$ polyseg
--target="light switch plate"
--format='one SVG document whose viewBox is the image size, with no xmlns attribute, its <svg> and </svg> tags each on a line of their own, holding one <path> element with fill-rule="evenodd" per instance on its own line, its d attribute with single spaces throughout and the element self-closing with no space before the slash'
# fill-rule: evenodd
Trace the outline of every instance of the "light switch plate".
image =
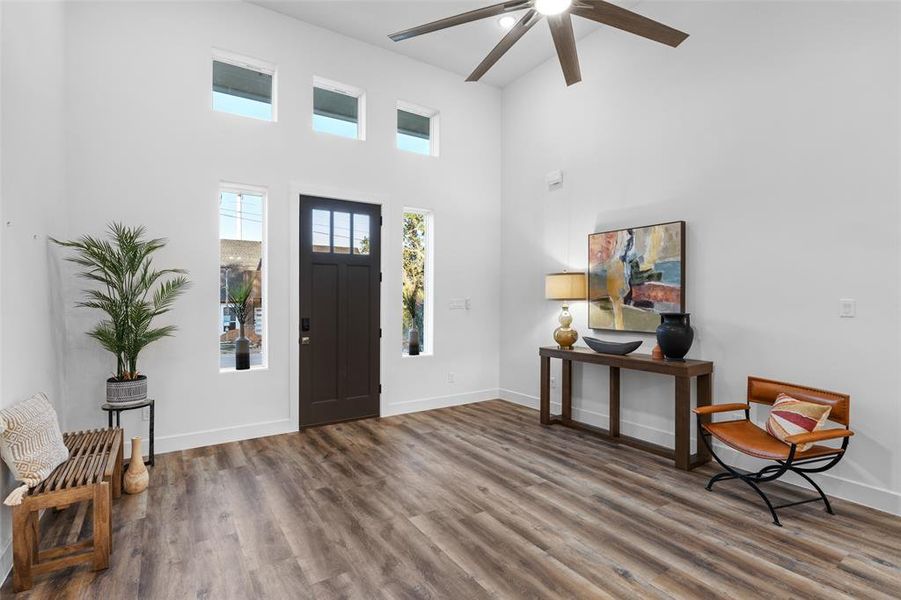
<svg viewBox="0 0 901 600">
<path fill-rule="evenodd" d="M 839 300 L 840 306 L 840 312 L 839 316 L 842 318 L 852 318 L 856 317 L 856 299 L 850 299 L 846 298 Z"/>
<path fill-rule="evenodd" d="M 554 170 L 546 174 L 545 179 L 546 186 L 548 191 L 554 191 L 559 189 L 563 187 L 563 175 L 562 171 L 558 170 Z"/>
</svg>

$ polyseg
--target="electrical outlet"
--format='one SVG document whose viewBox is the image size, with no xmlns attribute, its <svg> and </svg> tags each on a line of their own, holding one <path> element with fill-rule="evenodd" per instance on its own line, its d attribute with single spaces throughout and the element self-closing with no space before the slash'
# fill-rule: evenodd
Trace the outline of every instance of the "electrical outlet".
<svg viewBox="0 0 901 600">
<path fill-rule="evenodd" d="M 149 421 L 150 419 L 150 407 L 143 407 L 141 411 L 141 417 L 142 421 Z"/>
<path fill-rule="evenodd" d="M 840 307 L 840 312 L 839 316 L 842 318 L 854 318 L 856 315 L 856 299 L 849 299 L 839 299 Z"/>
<path fill-rule="evenodd" d="M 557 378 L 554 376 L 553 375 L 550 379 L 550 384 L 552 389 L 556 389 L 557 387 Z"/>
<path fill-rule="evenodd" d="M 451 384 L 455 383 L 455 373 L 453 372 L 448 372 L 447 381 L 447 382 Z"/>
</svg>

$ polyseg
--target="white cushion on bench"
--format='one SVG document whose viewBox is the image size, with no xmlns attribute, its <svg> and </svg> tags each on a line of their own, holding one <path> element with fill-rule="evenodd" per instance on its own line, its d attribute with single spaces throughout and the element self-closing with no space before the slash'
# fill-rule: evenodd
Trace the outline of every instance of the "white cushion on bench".
<svg viewBox="0 0 901 600">
<path fill-rule="evenodd" d="M 55 410 L 44 394 L 38 393 L 28 399 L 0 411 L 0 456 L 11 470 L 16 480 L 21 481 L 24 485 L 12 492 L 3 503 L 9 505 L 19 505 L 28 489 L 35 486 L 49 476 L 56 467 L 68 459 L 69 453 L 64 443 Z"/>
</svg>

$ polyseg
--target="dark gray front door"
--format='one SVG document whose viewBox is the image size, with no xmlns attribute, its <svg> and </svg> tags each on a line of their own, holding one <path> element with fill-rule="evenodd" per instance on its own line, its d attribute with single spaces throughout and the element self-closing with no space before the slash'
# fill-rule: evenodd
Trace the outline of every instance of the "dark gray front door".
<svg viewBox="0 0 901 600">
<path fill-rule="evenodd" d="M 379 315 L 381 206 L 307 196 L 300 196 L 300 319 L 301 323 L 299 425 L 304 427 L 379 415 L 379 348 L 380 328 Z"/>
</svg>

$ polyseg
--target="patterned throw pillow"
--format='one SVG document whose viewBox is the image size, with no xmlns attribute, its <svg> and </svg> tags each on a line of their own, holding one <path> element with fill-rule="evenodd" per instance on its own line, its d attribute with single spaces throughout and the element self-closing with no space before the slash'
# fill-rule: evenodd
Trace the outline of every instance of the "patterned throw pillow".
<svg viewBox="0 0 901 600">
<path fill-rule="evenodd" d="M 26 400 L 0 411 L 0 455 L 11 470 L 16 480 L 22 481 L 24 485 L 14 490 L 3 503 L 11 506 L 20 504 L 29 488 L 33 487 L 49 476 L 56 467 L 68 459 L 69 455 L 59 428 L 56 412 L 44 394 L 39 393 Z"/>
<path fill-rule="evenodd" d="M 767 432 L 784 443 L 786 438 L 793 435 L 812 432 L 822 428 L 830 413 L 832 407 L 819 404 L 798 400 L 781 392 L 772 406 L 766 425 Z M 812 443 L 797 445 L 797 451 L 802 452 L 810 448 Z"/>
</svg>

